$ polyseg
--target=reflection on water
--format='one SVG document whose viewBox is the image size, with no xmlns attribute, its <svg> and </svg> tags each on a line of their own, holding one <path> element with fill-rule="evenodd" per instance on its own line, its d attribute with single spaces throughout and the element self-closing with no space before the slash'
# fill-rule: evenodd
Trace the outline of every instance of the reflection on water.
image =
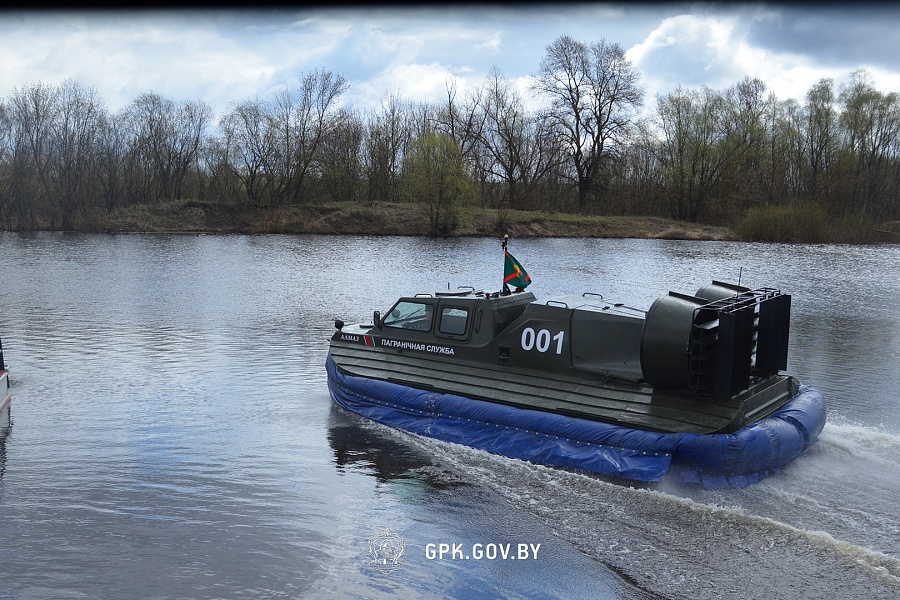
<svg viewBox="0 0 900 600">
<path fill-rule="evenodd" d="M 391 437 L 382 427 L 376 426 L 356 415 L 343 410 L 333 403 L 329 415 L 328 440 L 334 454 L 335 463 L 339 470 L 351 469 L 370 474 L 382 483 L 400 480 L 410 480 L 436 490 L 444 490 L 464 485 L 463 481 L 448 471 L 438 473 L 432 459 L 424 453 Z"/>
<path fill-rule="evenodd" d="M 0 443 L 0 597 L 375 598 L 605 597 L 610 598 L 752 598 L 757 588 L 774 597 L 816 597 L 838 588 L 848 597 L 896 597 L 892 576 L 900 581 L 895 502 L 900 479 L 897 460 L 900 322 L 895 271 L 900 255 L 895 247 L 792 246 L 640 240 L 513 240 L 511 250 L 530 272 L 537 298 L 590 291 L 645 309 L 668 290 L 690 293 L 714 279 L 779 288 L 793 295 L 790 372 L 826 392 L 831 418 L 817 447 L 782 474 L 747 490 L 713 493 L 625 484 L 527 464 L 392 431 L 341 411 L 328 399 L 324 363 L 334 319 L 364 321 L 402 295 L 464 285 L 499 290 L 503 259 L 499 240 L 290 236 L 0 234 L 0 332 L 14 381 L 15 426 Z M 427 560 L 424 547 L 438 542 L 541 543 L 541 560 L 519 563 Z M 386 578 L 368 566 L 365 544 L 374 531 L 388 527 L 403 535 L 409 554 L 403 568 Z M 766 573 L 766 586 L 753 588 L 758 573 Z"/>
</svg>

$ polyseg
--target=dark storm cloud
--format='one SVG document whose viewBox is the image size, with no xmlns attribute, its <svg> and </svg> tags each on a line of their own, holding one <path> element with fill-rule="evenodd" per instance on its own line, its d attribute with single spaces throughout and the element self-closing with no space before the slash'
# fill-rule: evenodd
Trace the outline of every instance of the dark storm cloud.
<svg viewBox="0 0 900 600">
<path fill-rule="evenodd" d="M 881 4 L 851 3 L 818 4 L 811 3 L 777 7 L 764 18 L 754 19 L 748 22 L 747 37 L 749 42 L 774 51 L 805 55 L 818 64 L 834 66 L 844 66 L 852 70 L 864 66 L 869 66 L 892 70 L 900 69 L 900 57 L 897 40 L 900 35 L 900 4 L 886 3 Z"/>
</svg>

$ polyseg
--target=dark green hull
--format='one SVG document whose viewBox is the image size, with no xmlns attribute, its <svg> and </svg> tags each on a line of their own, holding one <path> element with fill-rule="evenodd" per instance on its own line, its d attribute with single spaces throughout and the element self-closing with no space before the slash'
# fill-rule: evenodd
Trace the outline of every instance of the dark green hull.
<svg viewBox="0 0 900 600">
<path fill-rule="evenodd" d="M 713 403 L 703 399 L 690 400 L 681 395 L 656 392 L 650 386 L 619 383 L 591 378 L 489 365 L 450 362 L 438 356 L 385 350 L 337 341 L 331 343 L 330 354 L 338 368 L 351 375 L 388 381 L 419 389 L 431 390 L 522 407 L 617 424 L 650 431 L 689 433 L 715 433 L 732 432 L 777 410 L 797 394 L 797 383 L 792 377 L 782 376 L 766 379 L 724 403 Z"/>
</svg>

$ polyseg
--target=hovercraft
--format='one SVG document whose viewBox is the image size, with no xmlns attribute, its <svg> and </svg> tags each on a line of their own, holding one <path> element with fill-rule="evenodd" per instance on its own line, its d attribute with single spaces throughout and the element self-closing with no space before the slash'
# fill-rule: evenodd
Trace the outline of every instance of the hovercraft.
<svg viewBox="0 0 900 600">
<path fill-rule="evenodd" d="M 744 487 L 775 473 L 805 452 L 823 429 L 826 417 L 824 395 L 786 374 L 791 296 L 773 288 L 752 289 L 715 280 L 691 295 L 672 292 L 656 300 L 646 311 L 590 293 L 540 301 L 520 287 L 515 291 L 487 292 L 472 289 L 401 297 L 383 317 L 376 311 L 370 324 L 346 325 L 338 319 L 326 362 L 329 391 L 336 404 L 374 421 L 406 431 L 536 463 L 576 469 L 613 477 L 648 482 L 662 480 L 668 473 L 678 481 L 710 487 Z M 530 279 L 506 251 L 507 276 L 527 285 Z"/>
</svg>

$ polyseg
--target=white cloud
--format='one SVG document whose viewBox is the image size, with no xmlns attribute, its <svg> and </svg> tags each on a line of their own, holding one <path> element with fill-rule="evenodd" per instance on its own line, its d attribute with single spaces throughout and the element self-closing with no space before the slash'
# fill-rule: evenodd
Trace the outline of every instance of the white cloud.
<svg viewBox="0 0 900 600">
<path fill-rule="evenodd" d="M 736 84 L 745 77 L 758 78 L 781 100 L 793 98 L 802 103 L 807 91 L 822 78 L 833 78 L 837 83 L 850 74 L 843 68 L 819 64 L 804 55 L 784 52 L 776 52 L 750 43 L 745 32 L 753 18 L 734 14 L 730 15 L 682 15 L 664 20 L 640 42 L 627 50 L 627 56 L 642 75 L 647 93 L 647 104 L 651 106 L 653 97 L 671 92 L 676 86 L 691 88 L 704 86 L 721 90 Z M 885 74 L 880 81 L 889 82 L 898 80 Z"/>
<path fill-rule="evenodd" d="M 644 40 L 627 51 L 626 55 L 642 75 L 651 97 L 657 93 L 666 93 L 678 85 L 689 87 L 704 85 L 715 87 L 726 85 L 736 68 L 733 44 L 740 41 L 735 39 L 735 24 L 733 18 L 684 15 L 663 20 Z"/>
<path fill-rule="evenodd" d="M 447 98 L 447 85 L 455 85 L 458 98 L 462 97 L 471 89 L 472 83 L 470 79 L 440 63 L 424 64 L 394 65 L 375 77 L 359 85 L 352 85 L 349 95 L 352 99 L 349 104 L 359 107 L 367 106 L 373 108 L 380 106 L 382 101 L 390 93 L 397 91 L 404 100 L 415 102 L 427 101 L 440 104 Z"/>
<path fill-rule="evenodd" d="M 502 35 L 498 32 L 488 34 L 479 36 L 473 42 L 473 49 L 479 53 L 483 52 L 489 54 L 497 54 L 503 48 Z"/>
<path fill-rule="evenodd" d="M 822 46 L 811 45 L 812 32 L 796 32 L 803 19 L 779 20 L 782 10 L 777 7 L 728 10 L 725 5 L 683 6 L 690 14 L 673 14 L 678 6 L 630 8 L 563 4 L 526 6 L 515 10 L 476 7 L 392 9 L 154 12 L 50 12 L 0 13 L 0 101 L 14 88 L 33 83 L 57 84 L 68 78 L 98 90 L 111 110 L 119 109 L 144 92 L 152 91 L 177 100 L 203 100 L 221 112 L 231 103 L 296 85 L 301 74 L 319 68 L 343 74 L 352 85 L 345 104 L 362 109 L 378 106 L 389 90 L 413 101 L 444 99 L 448 77 L 456 79 L 458 95 L 477 87 L 495 65 L 515 85 L 527 103 L 535 100 L 529 89 L 529 78 L 537 69 L 548 44 L 564 33 L 588 43 L 602 39 L 623 45 L 645 84 L 647 106 L 656 94 L 670 92 L 675 86 L 725 88 L 747 76 L 760 78 L 780 98 L 801 97 L 821 77 L 831 77 L 839 84 L 857 67 L 869 69 L 877 86 L 884 91 L 900 90 L 900 75 L 879 52 L 886 44 L 873 43 L 823 55 Z M 843 39 L 859 40 L 879 18 L 853 13 L 855 26 Z M 819 24 L 838 22 L 841 16 L 815 12 Z M 787 32 L 803 36 L 804 43 L 783 43 Z"/>
</svg>

